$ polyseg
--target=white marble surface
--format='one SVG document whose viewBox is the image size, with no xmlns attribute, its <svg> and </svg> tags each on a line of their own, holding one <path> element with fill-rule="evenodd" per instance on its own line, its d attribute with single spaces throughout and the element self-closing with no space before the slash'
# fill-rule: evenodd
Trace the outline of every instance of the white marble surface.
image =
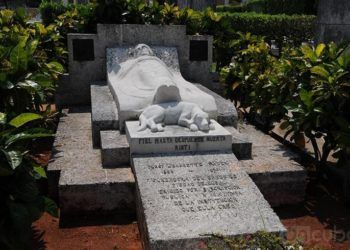
<svg viewBox="0 0 350 250">
<path fill-rule="evenodd" d="M 155 98 L 162 99 L 157 93 L 159 87 L 166 89 L 177 88 L 179 96 L 169 94 L 168 101 L 184 101 L 198 104 L 203 110 L 209 114 L 210 118 L 216 119 L 217 115 L 217 107 L 214 98 L 183 78 L 180 72 L 178 58 L 176 48 L 160 47 L 152 47 L 155 56 L 152 55 L 142 54 L 137 57 L 130 56 L 131 48 L 119 48 L 107 49 L 107 75 L 108 83 L 115 98 L 119 109 L 120 122 L 122 123 L 126 120 L 136 119 L 144 109 L 154 103 Z"/>
<path fill-rule="evenodd" d="M 219 124 L 215 121 L 211 119 L 211 123 L 214 125 L 215 129 L 204 132 L 205 131 L 198 131 L 194 132 L 187 128 L 175 125 L 165 126 L 163 132 L 151 133 L 149 129 L 141 131 L 139 131 L 139 121 L 126 121 L 126 132 L 131 154 L 142 154 L 165 153 L 201 152 L 212 151 L 232 151 L 232 135 Z"/>
<path fill-rule="evenodd" d="M 202 110 L 197 104 L 188 102 L 171 102 L 161 103 L 149 106 L 142 112 L 139 118 L 140 123 L 140 127 L 139 131 L 149 129 L 153 132 L 160 132 L 164 131 L 163 125 L 177 125 L 189 128 L 190 130 L 194 132 L 199 130 L 203 131 L 214 130 L 215 128 L 214 124 L 210 123 L 209 117 L 207 113 Z"/>
</svg>

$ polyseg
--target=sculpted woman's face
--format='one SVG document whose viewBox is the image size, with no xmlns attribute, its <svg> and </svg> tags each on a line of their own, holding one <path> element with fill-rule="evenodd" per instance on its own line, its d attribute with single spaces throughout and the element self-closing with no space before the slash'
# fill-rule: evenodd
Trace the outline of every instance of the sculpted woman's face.
<svg viewBox="0 0 350 250">
<path fill-rule="evenodd" d="M 134 55 L 134 57 L 145 56 L 143 55 L 153 56 L 154 54 L 152 50 L 148 45 L 144 44 L 138 44 L 135 48 L 133 53 Z"/>
</svg>

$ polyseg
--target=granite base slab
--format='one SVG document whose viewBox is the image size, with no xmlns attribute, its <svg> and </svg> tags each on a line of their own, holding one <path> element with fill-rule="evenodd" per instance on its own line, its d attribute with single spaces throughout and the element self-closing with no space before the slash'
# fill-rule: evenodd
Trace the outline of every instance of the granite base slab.
<svg viewBox="0 0 350 250">
<path fill-rule="evenodd" d="M 262 230 L 284 235 L 286 230 L 270 206 L 246 172 L 241 170 L 237 158 L 231 153 L 224 153 L 198 154 L 136 156 L 132 158 L 132 166 L 136 177 L 137 209 L 139 227 L 145 249 L 198 249 L 213 234 L 219 234 L 227 236 L 234 236 L 254 233 Z"/>
</svg>

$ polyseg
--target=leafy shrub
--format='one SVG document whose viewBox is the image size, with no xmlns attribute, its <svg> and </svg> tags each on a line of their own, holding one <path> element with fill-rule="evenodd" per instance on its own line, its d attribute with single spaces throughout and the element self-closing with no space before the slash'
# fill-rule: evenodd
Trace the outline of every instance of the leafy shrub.
<svg viewBox="0 0 350 250">
<path fill-rule="evenodd" d="M 140 0 L 130 1 L 130 5 L 126 0 L 113 0 L 109 1 L 103 0 L 97 0 L 97 5 L 95 11 L 95 15 L 97 22 L 104 23 L 114 23 L 118 24 L 123 23 L 144 23 L 150 17 L 152 17 L 148 15 L 147 11 L 152 12 L 152 10 L 148 9 L 146 4 Z M 160 9 L 158 9 L 158 14 L 154 16 L 153 20 L 158 20 L 158 17 L 160 17 Z M 157 10 L 158 2 L 153 5 L 155 11 Z M 144 15 L 141 13 L 144 12 Z"/>
<path fill-rule="evenodd" d="M 40 6 L 42 17 L 45 24 L 56 24 L 61 27 L 60 22 L 72 23 L 68 26 L 77 32 L 93 32 L 97 23 L 110 23 L 119 24 L 123 23 L 136 24 L 175 24 L 188 25 L 188 34 L 203 33 L 207 30 L 206 24 L 208 20 L 207 17 L 212 18 L 214 22 L 218 22 L 218 17 L 212 10 L 208 9 L 202 12 L 193 10 L 188 8 L 181 9 L 174 4 L 165 3 L 161 5 L 155 0 L 150 5 L 140 0 L 95 0 L 93 4 L 81 4 L 69 5 L 48 1 L 43 2 Z"/>
<path fill-rule="evenodd" d="M 314 28 L 316 17 L 308 15 L 293 15 L 291 16 L 282 14 L 280 15 L 276 15 L 260 14 L 252 12 L 245 13 L 220 13 L 223 19 L 227 19 L 231 24 L 232 29 L 246 33 L 249 32 L 255 35 L 260 35 L 264 36 L 269 40 L 274 39 L 272 40 L 282 41 L 284 36 L 294 40 L 295 44 L 300 44 L 301 42 L 309 40 L 314 38 Z"/>
<path fill-rule="evenodd" d="M 41 216 L 44 211 L 48 212 L 57 217 L 57 208 L 54 202 L 40 194 L 36 184 L 36 180 L 46 177 L 45 170 L 34 162 L 28 154 L 28 145 L 32 140 L 53 135 L 45 129 L 31 126 L 27 125 L 43 118 L 42 116 L 34 113 L 24 113 L 8 121 L 6 114 L 0 112 L 0 201 L 0 222 L 0 245 L 1 249 L 24 249 L 31 248 L 30 244 L 32 235 L 31 230 L 31 224 Z"/>
<path fill-rule="evenodd" d="M 67 11 L 71 10 L 71 5 L 65 5 L 62 3 L 58 2 L 46 1 L 42 1 L 42 2 L 39 7 L 42 20 L 45 25 L 47 25 L 54 22 L 57 17 Z"/>
<path fill-rule="evenodd" d="M 298 85 L 294 92 L 298 95 L 284 105 L 292 116 L 285 116 L 286 120 L 281 127 L 288 129 L 288 133 L 292 132 L 295 137 L 302 133 L 311 140 L 314 149 L 315 157 L 321 164 L 322 168 L 326 162 L 329 154 L 332 150 L 337 151 L 336 156 L 349 153 L 350 141 L 350 112 L 348 108 L 350 105 L 350 66 L 349 53 L 345 52 L 346 45 L 338 46 L 333 43 L 328 44 L 320 44 L 315 48 L 305 45 L 294 51 L 294 55 L 284 59 L 288 63 L 296 65 L 294 75 Z M 324 142 L 321 150 L 317 147 L 316 138 L 323 138 Z"/>
<path fill-rule="evenodd" d="M 54 214 L 57 210 L 54 203 L 40 194 L 36 185 L 36 180 L 45 177 L 45 171 L 31 160 L 30 154 L 30 146 L 33 141 L 43 137 L 53 136 L 46 128 L 46 112 L 40 112 L 41 104 L 46 103 L 54 90 L 58 76 L 64 70 L 61 64 L 54 60 L 63 57 L 64 49 L 59 46 L 60 37 L 54 26 L 46 27 L 40 23 L 29 24 L 23 8 L 16 11 L 6 10 L 0 10 L 0 139 L 0 242 L 0 249 L 24 249 L 29 248 L 28 244 L 31 236 L 31 224 L 34 220 L 38 219 L 42 212 L 46 210 Z"/>
<path fill-rule="evenodd" d="M 0 34 L 1 67 L 0 70 L 0 111 L 8 113 L 13 113 L 17 114 L 30 111 L 39 111 L 41 103 L 45 102 L 48 95 L 53 92 L 58 75 L 63 72 L 63 67 L 57 61 L 50 61 L 51 56 L 60 52 L 59 48 L 53 43 L 56 38 L 56 33 L 50 34 L 51 29 L 46 29 L 41 23 L 35 23 L 30 25 L 26 23 L 26 18 L 23 9 L 16 12 L 8 10 L 2 10 L 0 13 L 0 25 L 1 29 Z"/>
<path fill-rule="evenodd" d="M 239 38 L 231 41 L 231 45 L 234 49 L 235 52 L 232 58 L 232 61 L 229 66 L 222 69 L 220 75 L 227 87 L 227 95 L 236 102 L 237 105 L 248 115 L 247 109 L 249 108 L 252 114 L 257 113 L 262 116 L 271 118 L 275 116 L 281 118 L 284 113 L 284 109 L 281 110 L 281 106 L 276 105 L 276 100 L 272 99 L 276 96 L 272 91 L 278 90 L 267 86 L 273 83 L 269 79 L 274 70 L 275 58 L 269 54 L 270 50 L 268 44 L 264 41 L 263 37 L 248 34 L 239 33 Z"/>
<path fill-rule="evenodd" d="M 148 4 L 140 0 L 130 0 L 132 1 L 124 0 L 96 0 L 94 4 L 76 4 L 74 5 L 70 4 L 66 5 L 62 3 L 48 2 L 43 2 L 40 6 L 43 20 L 45 24 L 56 23 L 56 22 L 60 15 L 70 15 L 69 13 L 75 10 L 80 19 L 93 25 L 81 29 L 82 32 L 94 31 L 97 23 L 110 23 L 119 24 L 123 23 L 138 24 L 183 24 L 195 11 L 186 8 L 181 11 L 177 5 L 165 3 L 161 5 L 156 1 L 150 4 Z"/>
<path fill-rule="evenodd" d="M 141 0 L 134 0 L 130 1 L 122 0 L 113 0 L 109 1 L 103 0 L 96 0 L 97 4 L 95 10 L 95 23 L 114 23 L 119 24 L 123 23 L 138 24 L 159 24 L 166 25 L 173 24 L 171 25 L 183 24 L 181 25 L 189 24 L 189 33 L 197 32 L 201 25 L 200 21 L 203 13 L 187 8 L 181 9 L 174 4 L 169 4 L 165 2 L 164 5 L 160 5 L 157 1 L 153 1 L 150 5 Z"/>
<path fill-rule="evenodd" d="M 95 5 L 93 4 L 65 4 L 61 2 L 57 2 L 46 0 L 39 5 L 42 20 L 45 25 L 50 25 L 48 24 L 56 23 L 55 22 L 59 16 L 67 12 L 71 11 L 75 9 L 77 13 L 81 19 L 89 20 L 93 21 L 94 19 L 94 11 Z M 85 31 L 89 31 L 88 29 Z"/>
<path fill-rule="evenodd" d="M 228 94 L 244 110 L 249 110 L 249 115 L 258 114 L 270 122 L 284 120 L 280 127 L 287 130 L 286 135 L 293 133 L 292 139 L 299 141 L 305 136 L 310 140 L 313 146 L 316 160 L 320 163 L 320 170 L 322 170 L 331 151 L 335 152 L 335 156 L 340 159 L 339 164 L 345 164 L 350 154 L 350 112 L 348 108 L 350 104 L 350 65 L 349 54 L 345 52 L 345 46 L 336 46 L 333 42 L 327 45 L 319 44 L 315 49 L 306 44 L 296 48 L 286 45 L 281 57 L 277 59 L 270 55 L 268 46 L 261 37 L 241 34 L 240 39 L 232 41 L 232 45 L 237 47 L 230 65 L 221 70 L 221 81 L 226 84 Z M 321 150 L 316 142 L 316 138 L 322 138 L 324 142 Z"/>
</svg>

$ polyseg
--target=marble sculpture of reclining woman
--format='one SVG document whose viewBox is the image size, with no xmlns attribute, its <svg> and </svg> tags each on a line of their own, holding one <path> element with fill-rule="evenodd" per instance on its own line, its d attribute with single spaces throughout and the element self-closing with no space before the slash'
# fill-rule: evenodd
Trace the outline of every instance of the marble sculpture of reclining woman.
<svg viewBox="0 0 350 250">
<path fill-rule="evenodd" d="M 132 50 L 128 59 L 118 65 L 118 68 L 108 73 L 108 79 L 112 92 L 116 96 L 119 113 L 120 118 L 126 120 L 130 118 L 130 114 L 139 117 L 140 125 L 140 131 L 144 130 L 148 128 L 153 132 L 160 132 L 164 130 L 163 125 L 178 125 L 186 127 L 193 131 L 207 131 L 215 128 L 210 122 L 210 118 L 216 118 L 217 112 L 216 104 L 214 98 L 199 89 L 194 85 L 183 78 L 180 72 L 170 68 L 159 58 L 155 55 L 150 47 L 144 44 L 139 44 Z"/>
</svg>

